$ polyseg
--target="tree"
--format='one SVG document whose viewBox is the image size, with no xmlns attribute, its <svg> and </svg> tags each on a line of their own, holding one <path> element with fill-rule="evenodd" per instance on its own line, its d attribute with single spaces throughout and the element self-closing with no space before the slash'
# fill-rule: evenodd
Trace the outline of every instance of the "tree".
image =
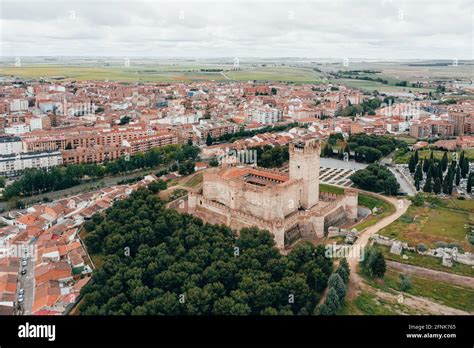
<svg viewBox="0 0 474 348">
<path fill-rule="evenodd" d="M 346 258 L 343 258 L 341 261 L 339 266 L 337 270 L 336 269 L 336 273 L 340 275 L 346 285 L 348 284 L 350 274 L 350 270 L 349 265 Z"/>
<path fill-rule="evenodd" d="M 418 193 L 412 198 L 412 201 L 414 205 L 419 207 L 424 205 L 424 199 L 422 194 Z"/>
<path fill-rule="evenodd" d="M 386 270 L 386 265 L 384 257 L 382 252 L 375 247 L 372 247 L 365 249 L 364 256 L 360 263 L 361 263 L 362 269 L 366 272 L 373 277 L 383 278 Z"/>
<path fill-rule="evenodd" d="M 460 168 L 458 167 L 457 166 L 455 180 L 456 186 L 459 186 L 460 182 L 461 176 Z"/>
<path fill-rule="evenodd" d="M 350 178 L 356 186 L 361 188 L 367 190 L 375 192 L 384 192 L 389 195 L 396 194 L 399 189 L 399 185 L 396 179 L 391 171 L 385 167 L 381 165 L 377 164 L 371 164 L 364 169 L 359 170 L 352 174 Z"/>
<path fill-rule="evenodd" d="M 470 173 L 468 177 L 466 188 L 466 191 L 469 193 L 471 193 L 472 189 L 472 173 Z"/>
<path fill-rule="evenodd" d="M 339 301 L 341 304 L 345 301 L 344 300 L 346 293 L 346 286 L 343 280 L 339 274 L 333 273 L 329 278 L 328 282 L 328 286 L 330 289 L 333 288 L 335 289 L 338 296 Z"/>
<path fill-rule="evenodd" d="M 423 171 L 424 173 L 428 173 L 428 171 L 431 165 L 431 160 L 425 159 L 423 161 Z"/>
<path fill-rule="evenodd" d="M 212 137 L 210 133 L 208 133 L 207 136 L 206 140 L 206 144 L 207 146 L 211 146 L 213 144 L 213 140 Z"/>
<path fill-rule="evenodd" d="M 439 177 L 436 177 L 434 181 L 433 190 L 434 193 L 437 194 L 441 193 L 441 181 Z"/>
<path fill-rule="evenodd" d="M 414 173 L 416 169 L 417 164 L 416 161 L 415 156 L 413 155 L 411 155 L 409 162 L 409 169 L 410 173 Z"/>
<path fill-rule="evenodd" d="M 466 156 L 463 161 L 461 167 L 461 174 L 462 178 L 466 178 L 466 176 L 469 172 L 469 160 Z"/>
<path fill-rule="evenodd" d="M 82 290 L 83 300 L 78 308 L 78 314 L 113 315 L 269 315 L 300 315 L 314 313 L 317 301 L 326 287 L 333 268 L 333 260 L 326 256 L 324 246 L 315 247 L 310 243 L 300 243 L 285 256 L 276 249 L 273 235 L 257 228 L 242 228 L 239 236 L 228 227 L 221 225 L 205 224 L 198 218 L 169 209 L 159 197 L 146 188 L 140 188 L 124 200 L 117 201 L 99 217 L 93 216 L 85 240 L 87 250 L 94 256 L 99 253 L 103 261 L 94 271 L 94 281 L 87 284 Z M 327 305 L 327 311 L 333 313 L 339 308 L 341 301 L 336 291 L 342 294 L 345 288 L 343 278 L 346 266 L 341 261 L 341 273 L 335 274 L 331 283 L 333 287 Z M 123 257 L 124 247 L 128 247 L 132 257 Z"/>
<path fill-rule="evenodd" d="M 419 163 L 416 168 L 414 177 L 420 181 L 424 178 L 423 177 L 422 165 L 423 164 Z"/>
<path fill-rule="evenodd" d="M 323 314 L 325 315 L 334 315 L 340 307 L 341 305 L 340 301 L 339 296 L 334 288 L 329 288 L 329 289 L 327 297 L 325 303 L 324 303 L 327 310 L 327 312 Z"/>
<path fill-rule="evenodd" d="M 400 283 L 400 290 L 404 292 L 408 291 L 412 286 L 411 280 L 410 276 L 402 274 L 401 273 L 399 277 Z"/>
<path fill-rule="evenodd" d="M 433 189 L 432 188 L 432 181 L 430 176 L 429 178 L 427 178 L 424 186 L 423 187 L 423 192 L 431 193 Z"/>
<path fill-rule="evenodd" d="M 448 164 L 448 159 L 447 152 L 444 152 L 443 156 L 440 163 L 441 163 L 441 168 L 443 172 L 446 171 Z"/>
</svg>

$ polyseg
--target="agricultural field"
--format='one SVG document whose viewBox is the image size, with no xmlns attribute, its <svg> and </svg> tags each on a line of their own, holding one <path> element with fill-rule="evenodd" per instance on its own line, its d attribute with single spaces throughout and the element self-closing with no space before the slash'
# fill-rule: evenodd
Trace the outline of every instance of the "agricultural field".
<svg viewBox="0 0 474 348">
<path fill-rule="evenodd" d="M 276 81 L 302 83 L 323 83 L 323 76 L 319 73 L 311 69 L 290 67 L 260 67 L 258 68 L 254 68 L 238 70 L 226 71 L 225 74 L 230 80 L 241 81 L 257 80 L 258 81 Z"/>
<path fill-rule="evenodd" d="M 104 80 L 130 82 L 162 82 L 191 81 L 222 81 L 226 80 L 235 81 L 247 81 L 251 80 L 264 81 L 276 81 L 302 83 L 323 83 L 323 75 L 311 69 L 303 68 L 277 66 L 269 67 L 255 67 L 245 66 L 238 70 L 232 70 L 230 65 L 211 64 L 207 65 L 191 64 L 160 64 L 158 65 L 132 65 L 128 67 L 118 65 L 102 66 L 79 65 L 75 66 L 61 65 L 31 65 L 19 67 L 9 66 L 0 66 L 0 76 L 15 76 L 23 78 L 53 78 L 59 80 Z M 209 69 L 221 69 L 223 72 L 205 71 Z"/>
<path fill-rule="evenodd" d="M 75 67 L 71 66 L 43 66 L 15 67 L 0 67 L 0 75 L 7 76 L 17 76 L 23 78 L 53 78 L 59 80 L 104 80 L 130 82 L 171 82 L 182 81 L 205 80 L 225 80 L 225 78 L 220 72 L 202 72 L 198 70 L 188 69 L 175 69 L 155 67 L 93 67 L 79 66 Z"/>
<path fill-rule="evenodd" d="M 338 79 L 333 81 L 350 87 L 367 91 L 372 91 L 376 90 L 381 93 L 386 92 L 391 92 L 406 93 L 418 91 L 419 92 L 427 92 L 434 91 L 434 89 L 424 88 L 415 88 L 410 86 L 404 87 L 397 86 L 386 84 L 381 83 L 376 81 L 365 80 L 349 79 Z"/>
</svg>

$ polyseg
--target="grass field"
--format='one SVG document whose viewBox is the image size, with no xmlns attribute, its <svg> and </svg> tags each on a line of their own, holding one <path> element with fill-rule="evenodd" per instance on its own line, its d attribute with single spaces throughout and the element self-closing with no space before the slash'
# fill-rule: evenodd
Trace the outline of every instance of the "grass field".
<svg viewBox="0 0 474 348">
<path fill-rule="evenodd" d="M 363 292 L 353 300 L 345 303 L 337 314 L 342 315 L 389 315 L 412 314 L 417 314 L 408 307 L 397 302 L 390 302 L 383 299 L 377 298 L 370 292 Z"/>
<path fill-rule="evenodd" d="M 474 277 L 474 269 L 470 266 L 462 264 L 456 263 L 455 262 L 451 268 L 446 267 L 441 264 L 441 259 L 434 257 L 421 255 L 415 252 L 404 252 L 404 255 L 408 256 L 408 259 L 404 259 L 400 256 L 389 252 L 389 246 L 384 246 L 378 245 L 377 247 L 384 253 L 385 259 L 427 268 L 456 274 L 469 276 Z"/>
<path fill-rule="evenodd" d="M 345 79 L 338 79 L 333 81 L 350 87 L 351 87 L 368 91 L 372 91 L 376 90 L 380 92 L 400 92 L 405 93 L 418 91 L 416 92 L 426 92 L 433 91 L 433 89 L 422 88 L 404 87 L 397 86 L 385 84 L 379 82 L 367 80 Z"/>
<path fill-rule="evenodd" d="M 382 235 L 397 239 L 406 242 L 411 246 L 415 246 L 422 243 L 430 247 L 436 247 L 436 242 L 441 241 L 448 243 L 455 243 L 461 246 L 467 251 L 474 251 L 474 248 L 470 245 L 466 239 L 469 216 L 467 212 L 440 207 L 417 207 L 412 205 L 408 209 L 406 213 L 396 221 L 378 232 Z"/>
<path fill-rule="evenodd" d="M 410 276 L 412 287 L 406 291 L 406 293 L 431 299 L 447 306 L 471 312 L 474 311 L 474 290 L 437 281 L 414 276 Z M 400 291 L 400 273 L 392 270 L 387 270 L 385 274 L 382 282 L 378 283 L 367 277 L 363 277 L 372 287 L 379 288 L 385 291 L 395 290 Z"/>
<path fill-rule="evenodd" d="M 168 82 L 200 80 L 225 80 L 224 76 L 218 72 L 208 72 L 192 71 L 192 68 L 188 69 L 184 68 L 172 70 L 168 68 L 150 67 L 116 67 L 56 66 L 47 65 L 43 66 L 15 67 L 0 67 L 0 75 L 15 76 L 26 78 L 44 78 L 63 77 L 69 80 L 105 80 L 129 82 Z"/>
<path fill-rule="evenodd" d="M 142 65 L 126 67 L 122 66 L 74 66 L 52 65 L 32 65 L 19 67 L 0 67 L 0 75 L 15 76 L 26 78 L 58 78 L 63 77 L 69 80 L 105 80 L 129 82 L 165 82 L 209 80 L 220 81 L 228 80 L 243 81 L 255 80 L 262 81 L 276 81 L 302 83 L 323 83 L 322 75 L 312 69 L 288 67 L 265 67 L 253 68 L 247 67 L 240 70 L 228 70 L 229 66 L 210 65 Z M 200 69 L 224 69 L 223 73 L 219 72 L 205 72 Z"/>
<path fill-rule="evenodd" d="M 326 192 L 335 194 L 340 195 L 344 194 L 344 189 L 339 187 L 326 184 L 321 184 L 320 183 L 319 188 L 321 192 Z"/>
<path fill-rule="evenodd" d="M 411 156 L 415 152 L 409 151 L 405 153 L 399 152 L 395 154 L 394 159 L 395 163 L 400 164 L 408 164 Z M 430 158 L 432 150 L 419 150 L 418 152 L 419 158 Z M 474 149 L 468 149 L 464 151 L 466 157 L 470 160 L 474 160 Z M 446 151 L 437 150 L 433 150 L 433 154 L 434 158 L 441 159 Z M 453 156 L 453 152 L 448 152 L 448 160 L 451 161 Z M 461 153 L 462 152 L 458 152 L 458 159 Z"/>
<path fill-rule="evenodd" d="M 308 83 L 323 83 L 322 75 L 310 69 L 289 67 L 261 67 L 263 68 L 247 69 L 231 71 L 226 71 L 225 74 L 229 79 L 237 81 L 247 81 L 251 80 L 264 81 L 280 81 L 285 82 Z"/>
</svg>

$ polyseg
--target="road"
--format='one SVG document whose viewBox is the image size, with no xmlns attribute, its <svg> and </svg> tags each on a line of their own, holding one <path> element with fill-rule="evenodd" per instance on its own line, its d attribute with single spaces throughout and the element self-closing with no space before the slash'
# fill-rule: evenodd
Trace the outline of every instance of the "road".
<svg viewBox="0 0 474 348">
<path fill-rule="evenodd" d="M 28 263 L 26 267 L 27 271 L 26 275 L 19 275 L 20 279 L 18 290 L 22 287 L 25 291 L 24 296 L 23 310 L 25 315 L 31 315 L 32 311 L 32 308 L 34 300 L 35 280 L 34 275 L 35 261 L 35 252 L 33 255 L 29 255 L 28 259 Z M 30 252 L 34 250 L 35 242 L 31 242 L 29 246 L 29 250 Z M 24 267 L 20 267 L 20 269 Z"/>
<path fill-rule="evenodd" d="M 397 180 L 400 185 L 401 191 L 405 193 L 410 196 L 412 196 L 416 195 L 417 191 L 415 187 L 412 183 L 405 175 L 405 174 L 395 167 L 388 167 L 392 173 L 393 173 Z"/>
</svg>

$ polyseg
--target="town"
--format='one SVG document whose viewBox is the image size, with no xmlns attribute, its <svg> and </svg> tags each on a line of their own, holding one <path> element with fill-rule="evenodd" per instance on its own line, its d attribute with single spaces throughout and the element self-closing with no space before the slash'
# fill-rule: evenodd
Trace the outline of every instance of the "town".
<svg viewBox="0 0 474 348">
<path fill-rule="evenodd" d="M 321 184 L 343 187 L 348 193 L 357 181 L 351 175 L 375 161 L 386 161 L 399 184 L 393 193 L 415 196 L 428 186 L 421 173 L 421 184 L 414 169 L 426 162 L 430 152 L 469 157 L 474 145 L 474 100 L 464 99 L 456 100 L 449 96 L 474 91 L 469 85 L 443 84 L 443 93 L 420 92 L 370 93 L 336 83 L 318 84 L 300 84 L 253 82 L 129 83 L 94 81 L 59 82 L 4 78 L 0 88 L 0 121 L 3 134 L 0 138 L 0 173 L 2 177 L 3 195 L 0 240 L 4 257 L 0 261 L 0 306 L 2 314 L 66 315 L 73 309 L 80 298 L 81 289 L 90 281 L 95 265 L 80 236 L 85 223 L 108 209 L 118 200 L 126 199 L 132 192 L 153 182 L 178 180 L 189 175 L 201 180 L 194 187 L 204 187 L 204 193 L 189 188 L 177 196 L 188 193 L 185 211 L 189 210 L 206 220 L 210 215 L 200 208 L 196 210 L 196 202 L 205 200 L 211 212 L 217 210 L 216 200 L 246 212 L 233 216 L 228 224 L 234 228 L 254 225 L 273 231 L 278 247 L 286 248 L 299 239 L 314 239 L 340 235 L 353 243 L 357 238 L 357 228 L 348 233 L 336 226 L 367 220 L 367 212 L 357 213 L 357 194 L 351 204 L 322 192 L 319 203 L 313 190 Z M 239 206 L 226 200 L 223 187 L 213 187 L 243 173 L 239 166 L 246 163 L 252 168 L 268 167 L 261 149 L 276 149 L 317 138 L 316 163 L 322 162 L 313 169 L 314 178 L 296 172 L 308 163 L 309 157 L 298 159 L 296 150 L 290 150 L 296 164 L 279 162 L 281 172 L 289 171 L 291 182 L 284 176 L 254 169 L 245 174 L 245 183 L 270 188 L 270 195 L 280 185 L 291 190 L 281 195 L 297 203 L 286 210 L 284 201 L 263 209 L 259 216 L 253 214 L 267 203 L 252 201 L 253 190 L 250 186 Z M 359 136 L 398 139 L 400 146 L 381 153 L 382 147 L 367 152 L 355 142 Z M 467 167 L 456 181 L 455 194 L 471 200 L 470 163 L 466 158 Z M 328 214 L 315 228 L 306 225 L 315 218 L 289 216 L 300 206 L 313 209 L 319 215 L 324 206 Z M 183 146 L 196 149 L 199 154 L 186 161 L 165 159 L 166 154 Z M 376 243 L 388 245 L 400 256 L 402 243 L 374 235 Z M 296 198 L 290 185 L 298 185 L 300 176 L 306 197 Z M 71 189 L 91 181 L 95 184 L 76 195 Z M 216 166 L 229 167 L 216 177 L 206 173 Z M 276 215 L 284 218 L 285 231 L 274 226 Z M 164 150 L 154 154 L 164 159 L 146 163 L 157 148 Z M 451 252 L 443 257 L 443 263 L 453 263 Z M 244 161 L 228 153 L 230 148 L 235 154 L 244 153 Z M 418 163 L 418 157 L 423 151 L 427 156 Z M 474 263 L 466 253 L 466 264 Z M 195 174 L 204 171 L 204 180 Z"/>
</svg>

